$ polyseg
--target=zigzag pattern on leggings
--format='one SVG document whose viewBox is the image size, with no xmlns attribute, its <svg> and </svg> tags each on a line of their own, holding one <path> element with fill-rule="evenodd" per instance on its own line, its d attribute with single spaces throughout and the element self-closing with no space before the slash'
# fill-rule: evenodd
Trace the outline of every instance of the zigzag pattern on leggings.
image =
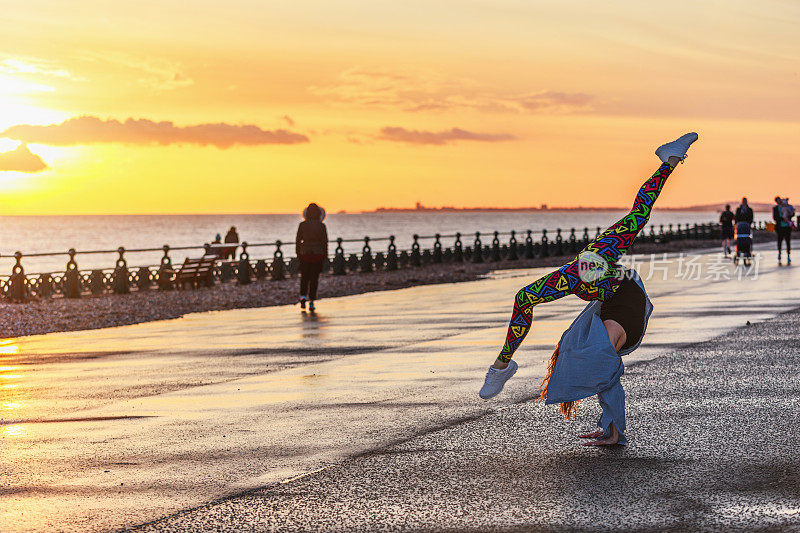
<svg viewBox="0 0 800 533">
<path fill-rule="evenodd" d="M 669 164 L 665 163 L 643 185 L 638 192 L 631 211 L 585 247 L 581 252 L 590 251 L 606 259 L 608 268 L 603 276 L 594 282 L 588 283 L 580 278 L 577 257 L 556 270 L 546 275 L 523 288 L 517 293 L 506 339 L 499 357 L 503 361 L 508 362 L 531 328 L 533 316 L 533 308 L 536 304 L 549 302 L 573 294 L 587 301 L 599 300 L 604 301 L 612 296 L 622 281 L 622 268 L 617 262 L 630 248 L 638 234 L 648 222 L 654 204 L 673 169 Z"/>
</svg>

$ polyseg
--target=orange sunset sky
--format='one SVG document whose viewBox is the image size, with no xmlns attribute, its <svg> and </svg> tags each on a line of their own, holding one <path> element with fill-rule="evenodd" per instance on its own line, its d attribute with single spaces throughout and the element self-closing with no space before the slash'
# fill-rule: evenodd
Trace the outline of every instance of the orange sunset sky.
<svg viewBox="0 0 800 533">
<path fill-rule="evenodd" d="M 137 213 L 294 213 L 313 200 L 336 212 L 415 204 L 468 206 L 591 205 L 628 206 L 638 185 L 656 168 L 655 147 L 688 131 L 698 131 L 701 138 L 662 195 L 661 206 L 682 206 L 748 197 L 769 202 L 778 193 L 800 203 L 800 72 L 800 3 L 795 1 L 543 2 L 530 0 L 322 1 L 49 1 L 3 2 L 0 38 L 0 204 L 3 214 Z"/>
</svg>

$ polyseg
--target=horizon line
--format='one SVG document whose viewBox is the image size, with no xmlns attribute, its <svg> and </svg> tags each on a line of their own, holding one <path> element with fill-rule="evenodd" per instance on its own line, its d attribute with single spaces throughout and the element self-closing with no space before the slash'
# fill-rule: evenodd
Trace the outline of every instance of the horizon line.
<svg viewBox="0 0 800 533">
<path fill-rule="evenodd" d="M 461 207 L 449 206 L 430 207 L 424 205 L 421 210 L 414 207 L 390 207 L 380 206 L 369 209 L 328 211 L 328 215 L 343 214 L 351 215 L 358 214 L 382 214 L 382 212 L 436 212 L 481 211 L 492 212 L 513 211 L 524 212 L 573 211 L 580 210 L 593 211 L 628 210 L 628 207 L 612 206 L 548 206 L 544 209 L 532 206 L 516 207 L 465 206 Z M 64 213 L 42 213 L 0 214 L 0 217 L 32 217 L 89 216 L 251 216 L 274 215 L 296 215 L 301 216 L 302 211 L 276 211 L 274 212 L 136 212 Z M 717 209 L 715 205 L 723 206 L 727 204 L 734 206 L 739 202 L 721 202 L 687 206 L 661 206 L 662 210 L 708 211 Z M 761 204 L 772 204 L 764 201 L 750 201 L 748 205 Z"/>
</svg>

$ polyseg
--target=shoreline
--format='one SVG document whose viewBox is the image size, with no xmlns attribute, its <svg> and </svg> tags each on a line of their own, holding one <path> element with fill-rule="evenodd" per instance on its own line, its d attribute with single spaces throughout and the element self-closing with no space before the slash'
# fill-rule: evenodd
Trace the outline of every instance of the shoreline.
<svg viewBox="0 0 800 533">
<path fill-rule="evenodd" d="M 31 301 L 24 303 L 0 302 L 0 338 L 14 338 L 51 333 L 97 329 L 179 318 L 191 313 L 288 305 L 297 303 L 298 278 L 288 278 L 281 281 L 259 281 L 243 286 L 231 282 L 207 288 L 168 291 L 150 290 L 123 295 L 107 294 L 71 299 L 61 298 Z M 346 296 L 432 284 L 453 283 L 477 280 L 493 271 L 558 266 L 571 259 L 571 255 L 544 258 L 478 263 L 451 263 L 431 264 L 415 268 L 367 273 L 349 273 L 343 276 L 323 275 L 320 281 L 320 299 Z M 631 254 L 672 253 L 690 250 L 716 250 L 721 245 L 707 241 L 675 241 L 667 244 L 636 243 Z M 762 238 L 756 238 L 754 242 L 767 242 L 768 233 Z"/>
</svg>

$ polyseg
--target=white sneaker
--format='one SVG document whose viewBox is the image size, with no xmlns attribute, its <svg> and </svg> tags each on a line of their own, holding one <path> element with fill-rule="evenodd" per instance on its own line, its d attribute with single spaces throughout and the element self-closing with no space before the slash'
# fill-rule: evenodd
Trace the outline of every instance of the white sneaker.
<svg viewBox="0 0 800 533">
<path fill-rule="evenodd" d="M 667 163 L 670 157 L 674 156 L 680 158 L 682 162 L 686 158 L 686 153 L 691 144 L 700 138 L 697 133 L 692 132 L 684 135 L 674 141 L 665 144 L 659 147 L 655 152 L 662 162 Z"/>
<path fill-rule="evenodd" d="M 486 375 L 484 384 L 478 395 L 484 400 L 489 399 L 499 394 L 502 390 L 506 381 L 512 377 L 518 369 L 518 365 L 515 361 L 511 360 L 505 369 L 497 369 L 491 366 Z"/>
</svg>

